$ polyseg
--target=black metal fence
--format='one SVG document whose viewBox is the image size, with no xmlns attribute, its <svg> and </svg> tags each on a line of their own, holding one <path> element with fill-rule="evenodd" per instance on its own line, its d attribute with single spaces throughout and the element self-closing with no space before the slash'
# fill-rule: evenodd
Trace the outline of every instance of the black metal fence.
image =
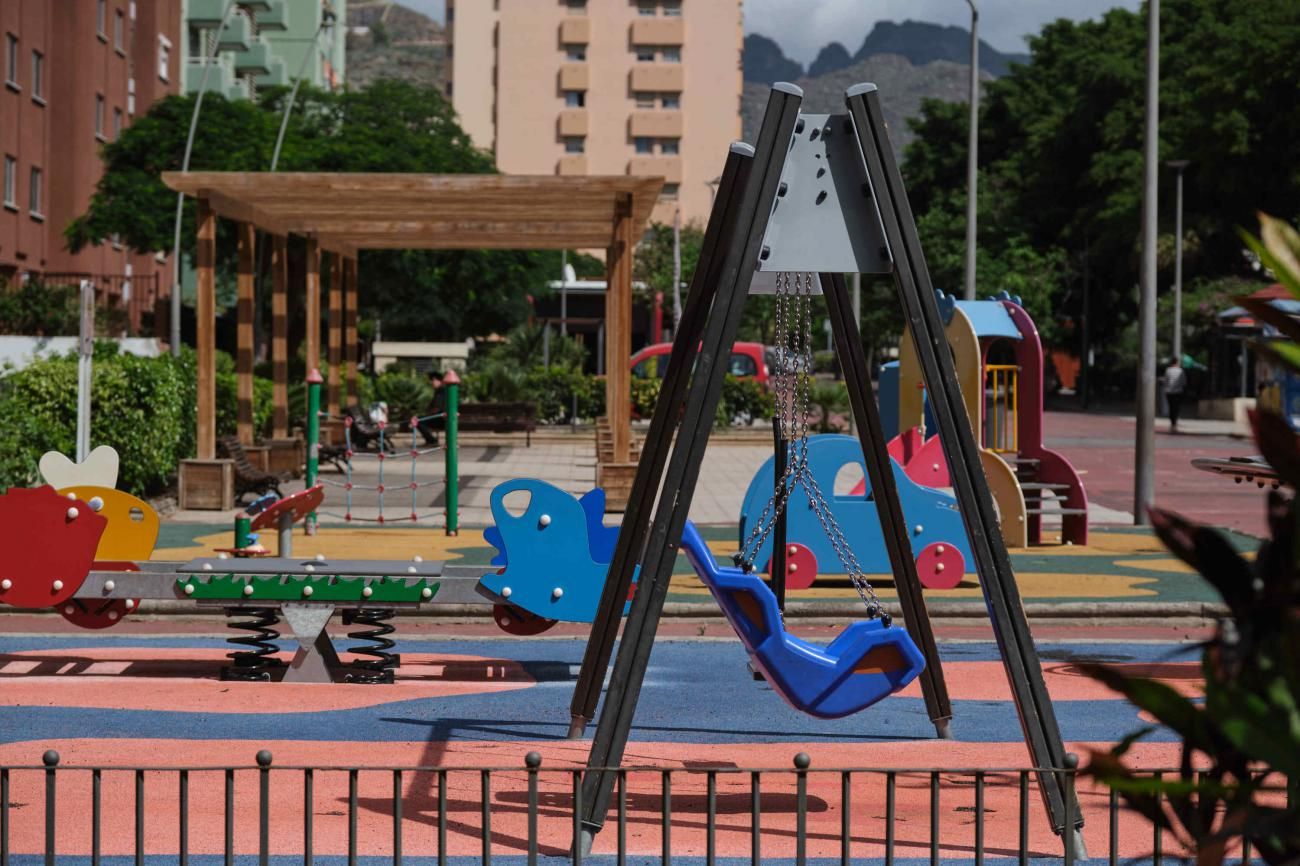
<svg viewBox="0 0 1300 866">
<path fill-rule="evenodd" d="M 288 857 L 310 865 L 318 858 L 357 864 L 359 857 L 392 860 L 528 862 L 557 858 L 573 863 L 700 859 L 711 866 L 723 857 L 759 863 L 780 859 L 842 863 L 963 860 L 1063 858 L 1070 865 L 1080 856 L 1048 827 L 1037 788 L 1041 774 L 1064 774 L 1068 816 L 1083 815 L 1087 842 L 1110 865 L 1139 858 L 1157 864 L 1187 852 L 1170 850 L 1160 831 L 1121 806 L 1116 796 L 1070 770 L 814 768 L 802 752 L 787 768 L 691 767 L 629 767 L 603 771 L 616 774 L 615 802 L 590 856 L 570 848 L 580 829 L 583 767 L 545 767 L 535 751 L 516 767 L 316 767 L 275 765 L 270 751 L 257 752 L 255 765 L 234 767 L 85 767 L 62 764 L 58 752 L 48 751 L 41 766 L 0 767 L 0 866 L 40 860 L 122 858 L 168 857 L 185 866 L 191 856 L 224 856 L 224 862 Z"/>
</svg>

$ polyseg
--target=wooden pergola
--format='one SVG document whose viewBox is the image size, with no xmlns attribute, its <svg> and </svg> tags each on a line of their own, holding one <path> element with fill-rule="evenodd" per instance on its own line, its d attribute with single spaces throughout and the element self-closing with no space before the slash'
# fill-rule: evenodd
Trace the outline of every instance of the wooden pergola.
<svg viewBox="0 0 1300 866">
<path fill-rule="evenodd" d="M 327 410 L 332 414 L 357 401 L 356 340 L 357 255 L 361 249 L 606 249 L 608 275 L 606 361 L 607 418 L 613 435 L 612 463 L 628 464 L 631 450 L 628 359 L 631 353 L 632 254 L 664 182 L 659 177 L 455 175 L 372 173 L 165 172 L 162 179 L 170 188 L 197 199 L 197 458 L 202 461 L 215 459 L 215 274 L 216 218 L 238 222 L 238 302 L 237 355 L 239 436 L 246 444 L 253 441 L 253 328 L 257 230 L 269 234 L 272 247 L 272 360 L 274 387 L 273 437 L 288 436 L 288 236 L 298 235 L 306 239 L 306 363 L 309 370 L 320 367 L 321 267 L 330 269 Z M 340 369 L 346 364 L 346 382 L 341 382 Z"/>
</svg>

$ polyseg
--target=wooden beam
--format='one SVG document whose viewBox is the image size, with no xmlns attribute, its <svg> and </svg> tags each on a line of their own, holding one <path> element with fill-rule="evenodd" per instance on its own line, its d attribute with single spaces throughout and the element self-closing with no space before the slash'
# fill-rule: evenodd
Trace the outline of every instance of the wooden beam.
<svg viewBox="0 0 1300 866">
<path fill-rule="evenodd" d="M 320 244 L 337 249 L 446 249 L 450 250 L 475 249 L 531 250 L 554 249 L 597 249 L 609 246 L 609 230 L 583 235 L 517 235 L 505 236 L 497 234 L 428 236 L 418 235 L 321 235 Z"/>
<path fill-rule="evenodd" d="M 307 237 L 306 243 L 305 288 L 306 327 L 305 344 L 305 358 L 308 375 L 314 370 L 318 371 L 320 366 L 320 334 L 321 330 L 320 289 L 320 278 L 321 258 L 319 244 L 315 237 Z"/>
<path fill-rule="evenodd" d="M 630 195 L 620 197 L 607 258 L 606 327 L 606 412 L 612 435 L 612 454 L 614 463 L 627 463 L 630 459 L 631 432 L 630 427 L 630 376 L 628 367 L 631 351 L 632 261 L 636 238 L 633 234 L 632 201 Z"/>
<path fill-rule="evenodd" d="M 359 401 L 359 385 L 357 365 L 358 352 L 357 335 L 357 295 L 358 261 L 354 256 L 344 259 L 344 345 L 346 364 L 346 394 L 345 405 L 354 407 Z"/>
<path fill-rule="evenodd" d="M 343 332 L 343 294 L 344 270 L 342 257 L 334 252 L 326 257 L 329 268 L 328 320 L 328 360 L 329 368 L 327 382 L 327 412 L 332 417 L 339 417 Z"/>
<path fill-rule="evenodd" d="M 216 456 L 215 334 L 216 315 L 215 292 L 215 263 L 216 217 L 206 198 L 197 199 L 196 212 L 197 241 L 196 246 L 196 361 L 197 365 L 196 382 L 197 401 L 196 414 L 197 428 L 196 432 L 197 456 L 198 460 L 213 460 Z"/>
<path fill-rule="evenodd" d="M 252 223 L 242 222 L 237 227 L 238 247 L 237 296 L 237 345 L 236 362 L 237 384 L 237 433 L 241 444 L 250 445 L 254 443 L 254 323 L 256 259 L 255 255 L 256 229 Z"/>
<path fill-rule="evenodd" d="M 284 439 L 289 437 L 288 395 L 288 239 L 282 235 L 274 235 L 272 241 L 272 354 L 273 400 L 273 438 Z"/>
</svg>

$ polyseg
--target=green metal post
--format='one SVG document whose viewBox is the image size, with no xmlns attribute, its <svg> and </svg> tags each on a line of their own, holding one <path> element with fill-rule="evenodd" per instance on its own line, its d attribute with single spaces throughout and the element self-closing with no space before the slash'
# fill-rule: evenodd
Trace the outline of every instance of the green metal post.
<svg viewBox="0 0 1300 866">
<path fill-rule="evenodd" d="M 251 542 L 251 519 L 246 516 L 237 516 L 235 519 L 235 534 L 234 545 L 235 549 L 240 550 L 250 546 Z"/>
<path fill-rule="evenodd" d="M 320 398 L 323 379 L 319 370 L 314 368 L 309 373 L 306 380 L 308 389 L 307 424 L 307 455 L 305 484 L 307 488 L 313 487 L 317 482 L 319 463 L 320 411 Z M 307 518 L 305 525 L 307 535 L 315 535 L 317 527 L 317 514 L 313 511 Z"/>
<path fill-rule="evenodd" d="M 458 411 L 460 379 L 454 370 L 449 370 L 443 380 L 443 387 L 447 388 L 445 433 L 446 437 L 445 465 L 446 499 L 446 536 L 458 536 Z"/>
</svg>

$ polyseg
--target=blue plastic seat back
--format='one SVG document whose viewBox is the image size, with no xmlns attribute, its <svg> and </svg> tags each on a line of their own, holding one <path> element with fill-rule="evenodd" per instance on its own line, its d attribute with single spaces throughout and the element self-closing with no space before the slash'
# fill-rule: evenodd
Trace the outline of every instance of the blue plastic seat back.
<svg viewBox="0 0 1300 866">
<path fill-rule="evenodd" d="M 720 567 L 693 524 L 686 523 L 681 544 L 699 578 L 707 586 L 754 661 L 774 690 L 794 708 L 822 718 L 838 718 L 860 711 L 908 685 L 925 667 L 925 659 L 904 628 L 885 625 L 879 620 L 862 620 L 849 625 L 827 648 L 812 644 L 787 633 L 774 594 L 758 574 L 733 567 Z"/>
</svg>

